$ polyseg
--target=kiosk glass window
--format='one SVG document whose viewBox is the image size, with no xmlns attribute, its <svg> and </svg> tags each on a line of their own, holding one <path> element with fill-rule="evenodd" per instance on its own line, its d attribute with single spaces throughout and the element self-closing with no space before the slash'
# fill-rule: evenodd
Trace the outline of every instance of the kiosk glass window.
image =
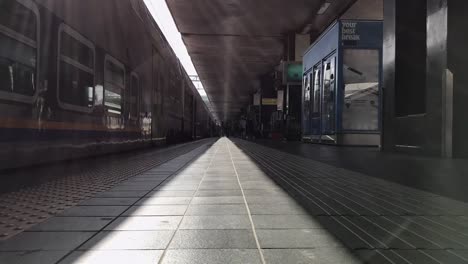
<svg viewBox="0 0 468 264">
<path fill-rule="evenodd" d="M 344 62 L 343 68 L 344 84 L 344 95 L 342 121 L 343 130 L 375 131 L 379 129 L 379 80 L 380 58 L 378 50 L 356 49 L 346 49 L 343 56 Z"/>
<path fill-rule="evenodd" d="M 335 134 L 335 104 L 336 90 L 335 92 L 336 84 L 336 57 L 332 56 L 324 62 L 323 67 L 323 80 L 322 103 L 322 134 Z"/>
<path fill-rule="evenodd" d="M 38 35 L 37 29 L 38 19 L 36 15 L 32 10 L 15 0 L 2 0 L 0 3 L 0 91 L 15 94 L 26 96 L 33 96 L 35 93 L 37 55 Z"/>
<path fill-rule="evenodd" d="M 313 82 L 312 101 L 312 113 L 316 114 L 320 113 L 320 94 L 321 82 L 320 69 L 315 68 L 313 75 Z"/>
<path fill-rule="evenodd" d="M 304 115 L 304 121 L 307 122 L 309 117 L 310 109 L 310 81 L 308 77 L 308 75 L 306 75 L 304 79 L 304 92 L 303 96 L 304 100 L 304 107 L 303 111 Z"/>
</svg>

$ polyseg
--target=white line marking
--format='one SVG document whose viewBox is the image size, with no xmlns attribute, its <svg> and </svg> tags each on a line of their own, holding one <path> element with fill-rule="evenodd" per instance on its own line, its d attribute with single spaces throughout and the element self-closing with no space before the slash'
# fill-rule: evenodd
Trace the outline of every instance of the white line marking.
<svg viewBox="0 0 468 264">
<path fill-rule="evenodd" d="M 232 155 L 229 145 L 229 143 L 226 143 L 229 153 L 232 164 L 240 187 L 243 198 L 248 214 L 249 219 L 251 224 L 251 226 L 256 244 L 263 264 L 266 264 L 264 257 L 258 238 L 251 214 L 244 192 L 234 161 Z"/>
<path fill-rule="evenodd" d="M 207 170 L 211 167 L 212 163 L 220 148 L 219 146 L 218 146 L 215 151 L 210 160 L 210 162 L 204 171 L 203 176 L 198 185 L 196 190 L 191 199 L 186 209 L 182 218 L 172 236 L 168 244 L 167 243 L 167 248 L 164 250 L 158 263 L 160 264 L 162 263 L 167 251 L 169 248 L 176 234 L 179 230 L 182 223 L 193 200 L 196 196 L 199 191 L 200 187 L 202 183 L 205 178 Z M 210 149 L 215 146 L 218 142 L 217 140 Z M 189 163 L 192 163 L 196 162 L 195 158 L 194 160 Z M 204 153 L 202 156 L 206 154 L 208 153 Z M 177 174 L 173 176 L 177 177 Z"/>
</svg>

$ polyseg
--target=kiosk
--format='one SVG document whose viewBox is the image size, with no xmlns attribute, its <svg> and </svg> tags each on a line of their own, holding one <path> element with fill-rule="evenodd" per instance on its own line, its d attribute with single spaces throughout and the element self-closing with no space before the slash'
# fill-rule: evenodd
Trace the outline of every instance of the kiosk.
<svg viewBox="0 0 468 264">
<path fill-rule="evenodd" d="M 327 29 L 315 43 L 311 45 L 304 55 L 303 61 L 302 116 L 302 137 L 304 141 L 332 144 L 346 145 L 381 146 L 381 139 L 382 63 L 382 51 L 383 25 L 382 21 L 340 20 Z"/>
</svg>

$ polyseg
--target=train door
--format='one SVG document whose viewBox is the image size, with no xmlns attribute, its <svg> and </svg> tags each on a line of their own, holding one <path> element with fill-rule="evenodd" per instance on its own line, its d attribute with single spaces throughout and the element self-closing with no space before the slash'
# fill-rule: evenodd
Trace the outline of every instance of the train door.
<svg viewBox="0 0 468 264">
<path fill-rule="evenodd" d="M 311 104 L 310 121 L 310 125 L 311 135 L 315 136 L 315 139 L 319 139 L 321 132 L 321 97 L 322 71 L 322 67 L 320 63 L 314 67 L 313 71 L 309 77 L 312 83 L 311 94 Z"/>
<path fill-rule="evenodd" d="M 152 75 L 151 100 L 152 121 L 152 125 L 151 130 L 153 139 L 159 139 L 163 137 L 163 122 L 163 83 L 161 71 L 162 69 L 161 65 L 162 59 L 156 48 L 153 48 Z"/>
<path fill-rule="evenodd" d="M 331 136 L 336 134 L 336 55 L 332 55 L 332 56 L 325 60 L 322 68 L 323 72 L 322 85 L 322 95 L 321 132 L 323 140 L 328 140 L 335 141 L 335 139 Z"/>
</svg>

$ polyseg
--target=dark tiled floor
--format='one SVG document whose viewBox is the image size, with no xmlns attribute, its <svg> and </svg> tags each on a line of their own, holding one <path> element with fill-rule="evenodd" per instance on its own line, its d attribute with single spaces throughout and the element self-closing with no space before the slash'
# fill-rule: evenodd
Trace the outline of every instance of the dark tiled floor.
<svg viewBox="0 0 468 264">
<path fill-rule="evenodd" d="M 275 263 L 345 263 L 468 263 L 468 206 L 464 203 L 390 182 L 256 145 L 248 142 L 222 139 L 202 153 L 193 151 L 118 185 L 111 190 L 103 192 L 34 228 L 0 244 L 0 263 L 165 263 Z"/>
<path fill-rule="evenodd" d="M 305 144 L 301 142 L 290 142 L 276 141 L 261 139 L 254 142 L 274 149 L 308 158 L 337 167 L 362 173 L 379 178 L 453 198 L 468 202 L 468 164 L 468 160 L 464 159 L 444 159 L 432 157 L 422 157 L 396 153 L 382 152 L 377 148 L 332 146 L 312 144 Z"/>
<path fill-rule="evenodd" d="M 467 232 L 468 224 L 468 205 L 464 203 L 432 193 L 401 185 L 313 160 L 290 154 L 246 141 L 234 140 L 235 144 L 259 166 L 264 172 L 293 196 L 307 209 L 307 217 L 311 217 L 315 223 L 309 228 L 299 225 L 293 230 L 278 229 L 265 231 L 257 224 L 257 233 L 262 247 L 273 249 L 289 249 L 280 254 L 274 251 L 266 254 L 266 259 L 273 261 L 305 261 L 304 253 L 316 257 L 316 252 L 290 250 L 289 248 L 315 249 L 324 247 L 328 250 L 335 247 L 346 247 L 348 252 L 357 257 L 356 261 L 372 263 L 468 263 L 468 258 L 461 253 L 468 248 Z M 251 212 L 272 213 L 276 211 L 291 210 L 291 204 L 281 208 L 282 204 L 275 204 L 272 208 L 251 206 Z M 337 260 L 335 252 L 328 259 L 321 257 L 324 263 Z M 331 236 L 340 241 L 338 245 L 335 240 L 329 240 Z M 295 221 L 289 221 L 292 226 Z M 278 220 L 278 225 L 283 224 Z"/>
</svg>

